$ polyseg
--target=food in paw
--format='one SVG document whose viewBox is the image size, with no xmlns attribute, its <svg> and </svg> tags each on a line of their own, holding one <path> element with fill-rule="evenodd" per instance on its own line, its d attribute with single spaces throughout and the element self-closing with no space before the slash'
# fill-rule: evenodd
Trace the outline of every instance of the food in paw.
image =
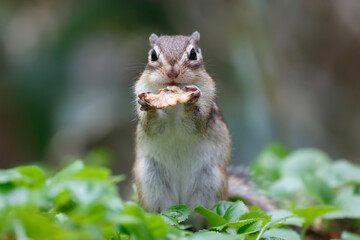
<svg viewBox="0 0 360 240">
<path fill-rule="evenodd" d="M 190 92 L 188 87 L 183 88 L 185 89 L 180 89 L 179 87 L 175 86 L 169 86 L 167 87 L 159 90 L 157 95 L 153 93 L 147 92 L 149 93 L 143 93 L 139 95 L 139 98 L 146 101 L 150 103 L 150 105 L 158 109 L 161 109 L 170 107 L 174 106 L 178 103 L 187 103 L 193 98 L 194 92 L 192 89 L 199 90 L 196 88 L 191 88 Z"/>
</svg>

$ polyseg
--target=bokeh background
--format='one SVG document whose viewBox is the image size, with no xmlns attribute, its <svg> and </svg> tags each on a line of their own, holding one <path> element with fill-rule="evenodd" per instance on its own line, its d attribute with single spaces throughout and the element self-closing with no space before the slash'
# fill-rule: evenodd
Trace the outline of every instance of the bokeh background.
<svg viewBox="0 0 360 240">
<path fill-rule="evenodd" d="M 188 35 L 197 29 L 201 34 L 200 44 L 206 63 L 206 67 L 217 83 L 219 105 L 230 130 L 233 141 L 233 164 L 249 164 L 266 143 L 275 141 L 283 143 L 291 149 L 303 147 L 315 147 L 325 150 L 334 158 L 345 158 L 360 163 L 360 0 L 298 0 L 294 1 L 280 0 L 264 1 L 260 0 L 226 1 L 207 0 L 193 1 L 150 0 L 146 1 L 122 0 L 39 0 L 25 1 L 1 0 L 0 5 L 0 168 L 7 168 L 32 162 L 60 166 L 73 158 L 84 157 L 91 160 L 94 156 L 109 156 L 112 161 L 108 162 L 115 174 L 122 173 L 129 175 L 134 159 L 134 133 L 136 124 L 132 88 L 145 66 L 149 47 L 148 38 L 151 33 Z M 130 188 L 127 181 L 123 187 L 123 192 Z"/>
</svg>

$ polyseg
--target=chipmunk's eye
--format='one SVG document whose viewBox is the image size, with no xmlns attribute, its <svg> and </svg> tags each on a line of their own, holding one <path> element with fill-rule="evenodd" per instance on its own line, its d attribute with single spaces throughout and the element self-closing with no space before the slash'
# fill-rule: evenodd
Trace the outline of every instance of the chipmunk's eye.
<svg viewBox="0 0 360 240">
<path fill-rule="evenodd" d="M 192 48 L 189 55 L 189 59 L 192 60 L 196 60 L 197 58 L 196 52 L 194 48 Z"/>
<path fill-rule="evenodd" d="M 157 61 L 158 59 L 158 57 L 156 51 L 153 49 L 151 53 L 151 61 Z"/>
</svg>

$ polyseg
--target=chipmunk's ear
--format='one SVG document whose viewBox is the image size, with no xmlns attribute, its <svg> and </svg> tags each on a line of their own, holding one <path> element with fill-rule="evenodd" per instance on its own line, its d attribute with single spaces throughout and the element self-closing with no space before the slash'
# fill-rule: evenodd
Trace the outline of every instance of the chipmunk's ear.
<svg viewBox="0 0 360 240">
<path fill-rule="evenodd" d="M 191 42 L 194 44 L 198 44 L 198 43 L 200 39 L 200 33 L 198 31 L 194 31 L 196 32 L 193 32 L 190 38 L 191 38 Z"/>
<path fill-rule="evenodd" d="M 159 38 L 156 34 L 152 33 L 149 38 L 150 45 L 153 47 L 154 47 L 155 43 L 158 39 Z"/>
</svg>

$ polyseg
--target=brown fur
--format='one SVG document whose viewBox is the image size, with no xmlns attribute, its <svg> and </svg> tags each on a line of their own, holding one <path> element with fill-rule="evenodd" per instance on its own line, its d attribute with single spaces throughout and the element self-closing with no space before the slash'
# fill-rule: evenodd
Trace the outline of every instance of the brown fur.
<svg viewBox="0 0 360 240">
<path fill-rule="evenodd" d="M 203 174 L 210 174 L 209 170 L 215 168 L 219 171 L 222 177 L 217 184 L 218 188 L 214 191 L 214 195 L 215 200 L 225 200 L 230 196 L 239 196 L 245 200 L 248 205 L 257 205 L 266 210 L 274 209 L 274 205 L 270 200 L 257 192 L 253 184 L 242 176 L 237 176 L 231 173 L 228 178 L 227 167 L 230 161 L 231 147 L 229 132 L 223 120 L 219 110 L 215 102 L 215 85 L 213 80 L 206 71 L 202 63 L 201 51 L 197 46 L 200 36 L 196 31 L 190 36 L 163 36 L 159 37 L 154 34 L 151 35 L 149 39 L 152 46 L 157 49 L 157 56 L 161 54 L 165 61 L 149 62 L 144 72 L 136 84 L 135 89 L 136 95 L 144 92 L 155 91 L 168 85 L 175 84 L 180 86 L 195 85 L 201 90 L 201 95 L 197 102 L 183 105 L 181 117 L 177 124 L 183 124 L 183 131 L 190 135 L 195 134 L 201 137 L 205 141 L 210 141 L 211 144 L 216 143 L 218 150 L 210 155 L 204 154 L 207 158 L 208 166 L 203 169 Z M 136 162 L 134 168 L 135 182 L 139 197 L 140 204 L 146 208 L 146 202 L 144 199 L 144 191 L 139 170 L 139 164 L 146 156 L 142 155 L 143 146 L 148 140 L 161 136 L 170 123 L 159 117 L 160 111 L 141 111 L 138 105 L 137 110 L 139 120 L 136 135 Z M 180 65 L 179 62 L 185 52 L 189 51 L 188 44 L 192 44 L 198 55 L 197 61 L 191 61 L 186 58 Z M 173 74 L 179 72 L 179 78 L 167 79 L 168 73 Z M 179 145 L 183 144 L 181 138 L 176 141 Z M 180 199 L 180 204 L 187 204 Z M 166 182 L 163 187 L 167 187 Z M 204 203 L 208 200 L 204 198 Z M 205 192 L 203 196 L 207 196 Z M 156 76 L 155 81 L 153 76 Z"/>
<path fill-rule="evenodd" d="M 231 150 L 230 134 L 215 102 L 215 85 L 213 80 L 206 71 L 202 63 L 201 51 L 197 46 L 200 36 L 196 31 L 190 36 L 163 36 L 159 37 L 154 34 L 149 37 L 152 47 L 157 50 L 158 61 L 153 62 L 149 55 L 149 64 L 135 86 L 136 95 L 146 92 L 156 92 L 160 89 L 172 84 L 182 87 L 191 85 L 196 87 L 201 91 L 201 95 L 196 103 L 186 103 L 179 106 L 175 115 L 167 110 L 141 111 L 138 104 L 137 111 L 139 120 L 136 135 L 136 162 L 134 168 L 135 181 L 137 188 L 141 205 L 153 211 L 161 211 L 164 206 L 158 203 L 168 196 L 172 204 L 197 204 L 210 207 L 218 200 L 226 200 L 233 188 L 232 183 L 242 191 L 247 187 L 238 184 L 233 178 L 228 178 L 226 170 L 230 160 Z M 190 157 L 191 162 L 185 164 L 178 163 L 179 159 L 183 161 L 188 160 L 180 157 L 183 153 L 167 151 L 176 147 L 179 151 L 181 146 L 193 152 L 194 146 L 204 150 L 193 159 Z M 185 200 L 186 196 L 177 196 L 175 191 L 181 192 L 184 186 L 180 184 L 191 184 L 192 189 L 184 194 L 192 193 L 189 199 Z M 191 171 L 193 179 L 182 179 L 177 186 L 178 182 L 171 182 L 174 176 L 167 176 L 168 171 L 181 178 Z M 196 51 L 198 58 L 194 61 L 184 57 L 193 46 Z M 169 71 L 179 71 L 179 77 L 172 79 L 168 76 Z M 176 132 L 180 124 L 181 132 L 176 135 L 169 135 L 169 130 Z M 152 143 L 154 139 L 161 142 L 161 146 Z M 162 196 L 151 194 L 154 189 Z M 169 145 L 168 138 L 174 141 L 174 145 Z M 189 142 L 193 139 L 197 140 L 189 146 Z M 250 194 L 250 191 L 244 191 L 245 194 Z M 149 169 L 149 164 L 155 162 Z M 167 162 L 169 158 L 174 162 Z M 151 152 L 154 145 L 156 149 Z M 175 121 L 171 116 L 176 116 Z M 179 174 L 178 170 L 184 172 Z M 175 185 L 175 189 L 170 188 Z M 175 196 L 173 200 L 170 196 Z M 144 149 L 145 144 L 148 148 Z"/>
<path fill-rule="evenodd" d="M 190 41 L 190 37 L 180 36 L 161 36 L 155 43 L 162 51 L 169 63 L 169 64 L 173 64 L 179 59 L 180 59 Z"/>
</svg>

